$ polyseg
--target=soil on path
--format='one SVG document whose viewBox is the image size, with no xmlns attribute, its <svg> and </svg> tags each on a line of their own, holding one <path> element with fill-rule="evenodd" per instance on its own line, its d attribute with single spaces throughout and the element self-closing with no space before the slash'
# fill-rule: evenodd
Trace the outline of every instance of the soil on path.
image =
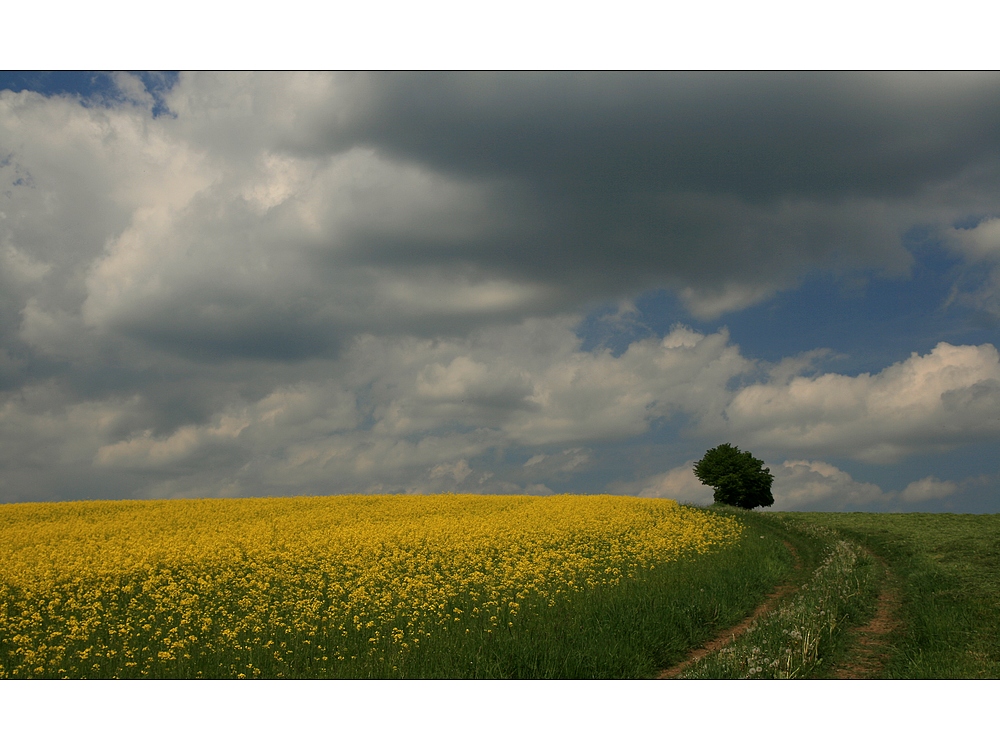
<svg viewBox="0 0 1000 750">
<path fill-rule="evenodd" d="M 868 679 L 877 678 L 882 672 L 888 657 L 888 646 L 891 636 L 901 624 L 899 613 L 901 598 L 899 582 L 883 559 L 868 551 L 883 568 L 883 580 L 877 603 L 876 612 L 872 620 L 865 624 L 851 629 L 855 639 L 845 655 L 834 668 L 830 675 L 830 679 Z"/>
<path fill-rule="evenodd" d="M 712 640 L 701 647 L 690 652 L 681 663 L 662 671 L 657 675 L 657 679 L 671 679 L 676 677 L 683 671 L 710 653 L 717 651 L 729 644 L 749 628 L 752 623 L 776 607 L 781 600 L 799 588 L 798 584 L 793 581 L 780 586 L 770 593 L 760 605 L 746 618 L 736 625 L 722 632 Z M 787 540 L 784 543 L 795 559 L 794 569 L 797 573 L 803 567 L 797 551 Z"/>
<path fill-rule="evenodd" d="M 899 614 L 901 595 L 899 581 L 882 558 L 866 550 L 881 565 L 883 572 L 883 580 L 877 601 L 876 613 L 869 622 L 851 629 L 854 641 L 829 675 L 829 679 L 876 679 L 882 672 L 888 659 L 888 645 L 893 634 L 901 625 Z M 793 581 L 782 585 L 770 593 L 754 612 L 738 624 L 722 632 L 712 640 L 701 647 L 690 652 L 681 663 L 660 672 L 656 679 L 672 679 L 707 655 L 727 646 L 750 627 L 755 621 L 776 607 L 782 599 L 798 589 L 798 585 Z M 785 541 L 786 546 L 795 558 L 795 571 L 801 570 L 801 561 L 797 552 L 791 544 Z"/>
</svg>

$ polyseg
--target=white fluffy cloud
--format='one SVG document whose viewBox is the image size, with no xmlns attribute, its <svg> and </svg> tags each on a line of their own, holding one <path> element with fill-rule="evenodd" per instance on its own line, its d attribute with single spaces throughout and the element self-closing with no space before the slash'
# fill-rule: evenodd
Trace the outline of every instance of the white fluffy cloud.
<svg viewBox="0 0 1000 750">
<path fill-rule="evenodd" d="M 928 476 L 910 483 L 902 491 L 884 490 L 876 484 L 857 481 L 846 472 L 826 462 L 802 460 L 791 460 L 774 469 L 774 510 L 789 510 L 858 511 L 871 509 L 886 510 L 914 510 L 913 505 L 946 498 L 955 494 L 961 488 L 955 481 L 942 481 L 933 476 Z"/>
<path fill-rule="evenodd" d="M 854 377 L 830 373 L 810 377 L 796 376 L 771 382 L 752 384 L 736 393 L 718 420 L 705 420 L 706 429 L 725 430 L 738 439 L 770 451 L 791 452 L 848 456 L 871 462 L 892 462 L 914 451 L 941 450 L 973 441 L 1000 437 L 1000 358 L 993 345 L 955 346 L 941 342 L 929 354 L 916 354 L 875 374 L 863 373 Z"/>
<path fill-rule="evenodd" d="M 742 357 L 724 330 L 707 336 L 679 326 L 663 337 L 634 341 L 619 357 L 604 349 L 584 351 L 574 330 L 577 318 L 552 318 L 484 329 L 468 337 L 437 338 L 360 336 L 325 375 L 278 385 L 255 398 L 224 396 L 199 419 L 145 428 L 150 396 L 111 397 L 78 403 L 52 383 L 27 402 L 9 398 L 3 406 L 3 441 L 60 466 L 66 476 L 80 472 L 131 480 L 131 494 L 258 494 L 264 492 L 464 489 L 478 491 L 548 491 L 546 483 L 593 467 L 593 444 L 646 434 L 653 420 L 681 416 L 702 436 L 724 427 L 721 439 L 779 455 L 828 454 L 886 461 L 914 451 L 950 447 L 976 435 L 988 438 L 997 431 L 997 353 L 990 347 L 954 347 L 944 344 L 873 375 L 793 375 L 813 357 L 765 368 Z M 825 461 L 796 459 L 776 467 L 778 508 L 838 503 L 856 506 L 893 499 L 874 485 L 858 483 Z M 618 490 L 705 503 L 712 493 L 696 481 L 689 464 Z M 898 495 L 905 502 L 944 498 L 954 490 L 953 484 L 925 477 Z M 497 465 L 490 452 L 530 449 L 522 464 Z M 732 379 L 757 375 L 767 380 L 732 390 Z"/>
<path fill-rule="evenodd" d="M 673 499 L 686 504 L 703 505 L 710 505 L 713 501 L 713 489 L 701 483 L 695 475 L 693 469 L 694 461 L 690 461 L 685 464 L 662 474 L 651 477 L 628 488 L 623 487 L 622 491 L 633 492 L 642 497 L 663 497 Z"/>
<path fill-rule="evenodd" d="M 951 496 L 959 489 L 958 484 L 952 481 L 942 481 L 933 476 L 929 476 L 911 483 L 900 493 L 901 499 L 907 502 L 923 502 L 941 499 Z"/>
<path fill-rule="evenodd" d="M 579 318 L 551 318 L 485 329 L 470 337 L 440 339 L 364 336 L 357 338 L 326 378 L 279 386 L 254 401 L 233 396 L 197 422 L 184 422 L 155 431 L 149 428 L 127 429 L 149 409 L 148 397 L 96 400 L 88 407 L 99 420 L 88 439 L 91 462 L 84 470 L 159 473 L 141 492 L 218 494 L 223 486 L 252 492 L 254 486 L 287 491 L 297 486 L 329 486 L 357 490 L 379 486 L 410 490 L 448 484 L 501 489 L 541 487 L 545 476 L 566 476 L 587 465 L 592 453 L 584 444 L 643 434 L 652 419 L 687 411 L 695 398 L 707 408 L 724 403 L 727 381 L 752 367 L 728 341 L 726 332 L 704 335 L 679 327 L 663 338 L 636 342 L 617 358 L 607 350 L 583 351 L 573 328 Z M 543 447 L 508 477 L 470 468 L 469 461 L 492 449 Z M 15 441 L 18 429 L 38 432 L 41 416 L 26 413 L 16 400 L 7 400 L 6 439 Z M 68 404 L 72 395 L 55 389 L 49 399 Z M 568 443 L 577 447 L 543 450 Z M 222 472 L 213 457 L 224 461 Z"/>
<path fill-rule="evenodd" d="M 965 257 L 974 268 L 962 284 L 955 284 L 950 302 L 958 302 L 986 314 L 994 325 L 1000 318 L 1000 217 L 986 218 L 973 227 L 959 229 L 951 227 L 944 229 L 942 233 L 945 243 Z"/>
<path fill-rule="evenodd" d="M 1000 218 L 989 218 L 970 228 L 949 228 L 944 231 L 944 236 L 950 240 L 953 246 L 966 254 L 974 260 L 987 260 L 1000 262 Z"/>
<path fill-rule="evenodd" d="M 791 460 L 777 466 L 767 466 L 774 478 L 772 493 L 775 501 L 772 510 L 843 510 L 853 506 L 860 508 L 891 499 L 893 495 L 873 484 L 856 482 L 849 474 L 826 462 L 802 460 Z M 705 505 L 713 503 L 713 490 L 699 481 L 693 471 L 694 460 L 667 472 L 648 478 L 623 489 L 648 497 L 667 497 L 687 504 Z"/>
<path fill-rule="evenodd" d="M 767 466 L 774 478 L 772 489 L 775 504 L 769 509 L 777 511 L 815 511 L 914 510 L 913 505 L 950 497 L 959 490 L 959 484 L 929 476 L 911 483 L 902 491 L 884 490 L 876 484 L 857 481 L 848 473 L 827 462 L 797 459 L 786 461 L 776 466 Z M 686 504 L 707 505 L 713 501 L 713 489 L 700 483 L 693 471 L 693 460 L 662 474 L 620 487 L 623 492 L 634 492 L 640 496 L 672 498 Z"/>
<path fill-rule="evenodd" d="M 861 509 L 892 498 L 875 484 L 856 481 L 847 473 L 828 463 L 820 461 L 790 460 L 773 469 L 774 477 L 773 494 L 775 499 L 774 510 L 830 510 Z"/>
</svg>

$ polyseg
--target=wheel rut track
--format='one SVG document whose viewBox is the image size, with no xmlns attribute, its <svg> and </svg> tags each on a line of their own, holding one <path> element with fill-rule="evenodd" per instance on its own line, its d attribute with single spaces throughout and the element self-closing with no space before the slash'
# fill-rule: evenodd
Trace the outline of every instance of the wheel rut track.
<svg viewBox="0 0 1000 750">
<path fill-rule="evenodd" d="M 888 648 L 889 640 L 901 624 L 899 613 L 901 602 L 901 591 L 898 581 L 884 559 L 865 549 L 882 567 L 883 576 L 874 617 L 868 622 L 849 630 L 856 638 L 845 655 L 833 668 L 830 674 L 830 679 L 871 679 L 880 676 L 888 659 Z"/>
<path fill-rule="evenodd" d="M 888 641 L 901 624 L 899 613 L 901 598 L 899 582 L 887 564 L 882 558 L 865 548 L 865 552 L 873 557 L 883 569 L 883 578 L 878 597 L 875 615 L 865 624 L 852 627 L 849 632 L 854 636 L 854 641 L 829 674 L 828 679 L 868 679 L 877 678 L 883 670 L 888 657 Z M 659 673 L 656 679 L 672 679 L 706 656 L 727 646 L 744 632 L 757 620 L 775 608 L 781 601 L 799 588 L 794 579 L 775 588 L 751 614 L 738 624 L 723 631 L 710 641 L 689 653 L 681 662 Z M 797 573 L 802 567 L 801 559 L 796 549 L 787 541 L 782 541 L 796 559 L 794 569 Z"/>
<path fill-rule="evenodd" d="M 681 662 L 662 671 L 657 675 L 657 679 L 672 679 L 704 657 L 724 647 L 744 632 L 758 619 L 772 610 L 785 598 L 800 587 L 794 579 L 779 586 L 767 595 L 764 601 L 747 617 L 739 623 L 723 631 L 710 641 L 700 647 L 689 652 Z M 796 573 L 802 569 L 802 562 L 798 552 L 792 544 L 786 540 L 782 542 L 794 557 L 794 569 Z"/>
</svg>

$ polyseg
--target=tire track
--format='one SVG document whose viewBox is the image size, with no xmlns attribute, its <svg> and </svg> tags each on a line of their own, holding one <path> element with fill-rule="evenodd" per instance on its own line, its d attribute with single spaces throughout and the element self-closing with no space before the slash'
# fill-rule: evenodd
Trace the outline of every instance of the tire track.
<svg viewBox="0 0 1000 750">
<path fill-rule="evenodd" d="M 746 618 L 738 624 L 723 631 L 712 640 L 700 647 L 689 652 L 685 658 L 679 664 L 661 671 L 655 679 L 672 679 L 704 657 L 726 646 L 749 628 L 752 623 L 775 608 L 781 600 L 798 589 L 798 585 L 794 580 L 781 585 L 768 594 L 764 601 Z M 783 543 L 793 556 L 795 561 L 793 570 L 797 573 L 802 567 L 802 562 L 797 550 L 786 539 Z"/>
<path fill-rule="evenodd" d="M 856 638 L 855 642 L 850 646 L 845 657 L 833 668 L 829 679 L 876 679 L 882 672 L 888 659 L 888 645 L 892 635 L 900 626 L 899 610 L 901 603 L 901 592 L 898 580 L 883 559 L 866 549 L 867 553 L 879 563 L 883 571 L 883 578 L 877 601 L 876 613 L 869 622 L 851 629 Z"/>
</svg>

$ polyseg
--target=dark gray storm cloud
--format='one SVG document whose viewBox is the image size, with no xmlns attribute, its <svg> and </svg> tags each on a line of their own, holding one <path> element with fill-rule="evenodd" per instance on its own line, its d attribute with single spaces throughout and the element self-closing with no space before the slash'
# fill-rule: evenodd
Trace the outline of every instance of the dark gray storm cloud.
<svg viewBox="0 0 1000 750">
<path fill-rule="evenodd" d="M 621 323 L 635 294 L 664 288 L 704 322 L 763 302 L 815 272 L 905 275 L 913 262 L 902 236 L 918 225 L 979 275 L 952 300 L 994 316 L 1000 296 L 1000 76 L 989 74 L 630 73 L 626 74 L 184 74 L 167 80 L 113 75 L 101 96 L 0 91 L 0 455 L 5 499 L 386 490 L 542 491 L 602 464 L 600 446 L 645 435 L 653 422 L 683 415 L 700 441 L 736 432 L 793 461 L 788 477 L 857 489 L 826 459 L 889 461 L 923 450 L 948 450 L 970 434 L 993 440 L 997 366 L 993 347 L 940 347 L 865 378 L 803 376 L 800 362 L 764 363 L 747 360 L 725 330 L 705 334 L 681 327 L 660 338 L 642 333 L 623 351 L 585 350 L 574 330 L 594 305 L 618 306 Z M 883 394 L 909 388 L 900 410 L 870 419 Z M 635 489 L 688 486 L 685 471 L 634 485 Z M 953 486 L 926 481 L 906 497 L 929 497 Z M 940 428 L 941 404 L 961 431 Z"/>
<path fill-rule="evenodd" d="M 988 74 L 718 73 L 672 73 L 426 74 L 364 75 L 367 106 L 357 108 L 347 124 L 329 132 L 330 144 L 363 142 L 458 173 L 512 176 L 563 194 L 682 191 L 731 194 L 753 203 L 785 198 L 890 197 L 913 196 L 924 184 L 947 178 L 986 157 L 997 157 L 997 126 L 1000 122 L 1000 79 Z"/>
<path fill-rule="evenodd" d="M 359 263 L 400 267 L 464 263 L 483 273 L 543 281 L 578 298 L 631 293 L 657 285 L 686 291 L 694 309 L 706 315 L 756 302 L 813 267 L 905 271 L 909 262 L 899 237 L 913 222 L 989 212 L 1000 167 L 1000 77 L 987 74 L 672 73 L 598 74 L 360 74 L 342 77 L 275 136 L 274 146 L 314 158 L 359 146 L 482 186 L 492 222 L 487 231 L 456 241 L 417 242 L 388 236 L 378 227 L 358 228 L 342 251 Z"/>
</svg>

